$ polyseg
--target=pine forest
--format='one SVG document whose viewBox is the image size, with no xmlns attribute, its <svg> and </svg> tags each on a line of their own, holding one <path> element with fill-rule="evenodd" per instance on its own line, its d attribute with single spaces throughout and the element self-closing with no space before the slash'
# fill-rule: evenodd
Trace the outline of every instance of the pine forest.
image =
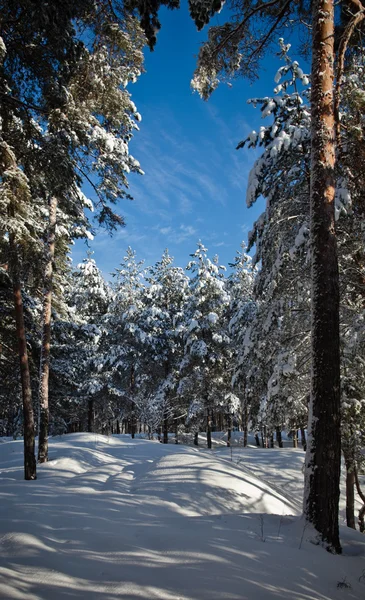
<svg viewBox="0 0 365 600">
<path fill-rule="evenodd" d="M 0 5 L 0 598 L 36 600 L 222 600 L 265 599 L 328 600 L 365 598 L 365 4 L 360 0 L 187 0 L 44 0 L 7 0 Z M 231 200 L 234 193 L 249 211 L 239 234 L 233 232 L 240 217 Z"/>
</svg>

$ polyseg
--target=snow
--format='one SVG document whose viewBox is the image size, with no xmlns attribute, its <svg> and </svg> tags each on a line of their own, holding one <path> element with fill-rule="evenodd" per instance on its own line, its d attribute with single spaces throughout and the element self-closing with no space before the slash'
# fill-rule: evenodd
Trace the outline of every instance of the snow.
<svg viewBox="0 0 365 600">
<path fill-rule="evenodd" d="M 50 462 L 38 467 L 38 479 L 34 482 L 22 481 L 22 440 L 0 443 L 0 598 L 36 600 L 80 599 L 97 600 L 137 599 L 186 600 L 214 600 L 277 599 L 314 600 L 359 599 L 364 597 L 365 538 L 359 533 L 342 527 L 343 556 L 334 556 L 310 542 L 314 535 L 299 518 L 303 485 L 301 469 L 304 452 L 292 449 L 273 450 L 233 448 L 211 451 L 183 446 L 164 445 L 157 442 L 120 436 L 107 437 L 82 433 L 50 439 Z M 343 581 L 352 588 L 337 587 Z"/>
</svg>

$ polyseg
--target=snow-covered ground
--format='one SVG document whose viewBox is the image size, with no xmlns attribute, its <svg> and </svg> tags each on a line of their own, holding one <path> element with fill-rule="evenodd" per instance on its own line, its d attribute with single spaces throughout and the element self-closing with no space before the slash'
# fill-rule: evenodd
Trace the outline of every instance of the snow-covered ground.
<svg viewBox="0 0 365 600">
<path fill-rule="evenodd" d="M 299 450 L 242 449 L 209 451 L 185 446 L 164 445 L 157 442 L 120 436 L 108 437 L 79 433 L 50 440 L 50 463 L 38 467 L 38 479 L 34 482 L 23 482 L 22 441 L 0 443 L 0 597 L 8 599 L 45 600 L 138 600 L 218 600 L 273 599 L 308 600 L 365 599 L 365 536 L 345 528 L 341 529 L 343 556 L 334 556 L 314 544 L 313 532 L 300 520 L 303 452 Z"/>
</svg>

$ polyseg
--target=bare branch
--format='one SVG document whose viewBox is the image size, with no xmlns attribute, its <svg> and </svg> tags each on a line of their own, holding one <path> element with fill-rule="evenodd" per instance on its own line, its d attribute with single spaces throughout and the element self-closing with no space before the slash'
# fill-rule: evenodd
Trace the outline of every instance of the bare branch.
<svg viewBox="0 0 365 600">
<path fill-rule="evenodd" d="M 217 55 L 222 48 L 228 43 L 230 39 L 240 32 L 252 17 L 259 12 L 278 3 L 281 0 L 270 0 L 269 2 L 263 3 L 257 6 L 234 28 L 218 45 L 213 54 Z M 286 3 L 285 8 L 289 4 L 290 0 Z"/>
</svg>

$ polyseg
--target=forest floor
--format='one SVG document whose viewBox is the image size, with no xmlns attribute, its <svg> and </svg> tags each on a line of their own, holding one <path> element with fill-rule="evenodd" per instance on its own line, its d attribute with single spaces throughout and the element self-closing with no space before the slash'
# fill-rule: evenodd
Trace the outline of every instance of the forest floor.
<svg viewBox="0 0 365 600">
<path fill-rule="evenodd" d="M 50 439 L 50 462 L 38 467 L 38 479 L 32 483 L 23 481 L 22 440 L 0 442 L 0 598 L 23 600 L 156 600 L 336 600 L 365 599 L 365 535 L 341 526 L 342 556 L 333 556 L 315 543 L 314 533 L 300 518 L 303 483 L 302 466 L 305 453 L 300 449 L 283 449 L 241 448 L 208 450 L 120 436 L 106 437 L 94 434 L 78 433 Z"/>
</svg>

